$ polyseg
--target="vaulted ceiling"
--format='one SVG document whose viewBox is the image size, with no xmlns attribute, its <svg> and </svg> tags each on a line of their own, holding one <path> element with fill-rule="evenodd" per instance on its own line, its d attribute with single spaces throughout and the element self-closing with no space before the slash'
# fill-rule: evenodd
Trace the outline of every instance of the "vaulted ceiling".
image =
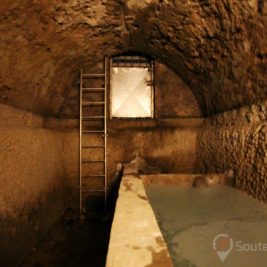
<svg viewBox="0 0 267 267">
<path fill-rule="evenodd" d="M 104 56 L 127 52 L 138 52 L 150 55 L 169 66 L 173 70 L 190 86 L 206 116 L 263 100 L 267 95 L 267 7 L 259 0 L 148 0 L 14 0 L 0 0 L 0 102 L 51 116 L 66 117 L 75 117 L 78 113 L 78 85 L 80 68 L 84 68 L 91 72 Z"/>
</svg>

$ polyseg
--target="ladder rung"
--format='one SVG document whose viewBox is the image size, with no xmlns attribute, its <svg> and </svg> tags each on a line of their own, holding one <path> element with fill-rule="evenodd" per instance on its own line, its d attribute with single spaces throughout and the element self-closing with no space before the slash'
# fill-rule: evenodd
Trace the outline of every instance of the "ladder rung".
<svg viewBox="0 0 267 267">
<path fill-rule="evenodd" d="M 97 77 L 105 77 L 105 74 L 82 74 L 82 77 L 86 78 Z"/>
<path fill-rule="evenodd" d="M 99 92 L 105 91 L 105 88 L 101 88 L 103 87 L 99 88 L 82 88 L 82 91 L 98 91 L 96 92 L 101 91 Z"/>
<path fill-rule="evenodd" d="M 84 106 L 97 105 L 103 105 L 106 103 L 104 102 L 82 102 L 83 107 Z"/>
<path fill-rule="evenodd" d="M 99 119 L 103 119 L 106 117 L 102 116 L 85 116 L 87 117 L 82 117 L 82 120 L 88 120 Z"/>
<path fill-rule="evenodd" d="M 82 163 L 100 163 L 105 162 L 105 160 L 82 160 Z"/>
<path fill-rule="evenodd" d="M 105 177 L 105 174 L 101 174 L 103 175 L 91 175 L 83 176 L 82 179 L 84 179 L 94 177 Z"/>
<path fill-rule="evenodd" d="M 100 145 L 98 146 L 82 146 L 83 149 L 96 148 L 105 148 L 105 146 L 104 145 Z"/>
<path fill-rule="evenodd" d="M 106 132 L 102 130 L 100 131 L 83 131 L 81 132 L 85 134 L 96 133 L 104 133 Z"/>
<path fill-rule="evenodd" d="M 82 187 L 78 186 L 73 187 L 77 189 L 83 188 L 86 186 L 84 185 L 80 186 Z M 110 189 L 108 188 L 110 187 L 106 187 L 106 190 Z M 93 188 L 92 190 L 94 191 Z M 99 190 L 101 190 L 100 188 Z M 104 189 L 103 188 L 103 190 L 104 190 Z"/>
<path fill-rule="evenodd" d="M 103 189 L 94 189 L 96 190 L 91 189 L 93 190 L 82 190 L 83 193 L 92 192 L 104 192 L 108 190 L 106 189 L 107 190 Z"/>
</svg>

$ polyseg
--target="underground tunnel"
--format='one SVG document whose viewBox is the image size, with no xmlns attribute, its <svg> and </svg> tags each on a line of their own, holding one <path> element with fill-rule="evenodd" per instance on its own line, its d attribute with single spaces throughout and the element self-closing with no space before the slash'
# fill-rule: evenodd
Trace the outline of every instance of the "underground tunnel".
<svg viewBox="0 0 267 267">
<path fill-rule="evenodd" d="M 267 34 L 267 2 L 262 0 L 73 0 L 0 0 L 0 251 L 0 267 L 74 267 L 78 266 L 107 267 L 168 267 L 246 266 L 266 267 L 267 257 Z"/>
</svg>

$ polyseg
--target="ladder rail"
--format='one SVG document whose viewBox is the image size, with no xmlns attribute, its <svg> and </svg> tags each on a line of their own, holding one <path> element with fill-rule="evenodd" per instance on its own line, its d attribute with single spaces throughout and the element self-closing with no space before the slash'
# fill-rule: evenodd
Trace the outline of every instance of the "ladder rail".
<svg viewBox="0 0 267 267">
<path fill-rule="evenodd" d="M 106 211 L 107 199 L 107 89 L 108 77 L 107 79 L 108 72 L 107 67 L 108 69 L 108 59 L 106 56 L 104 59 L 104 65 L 105 71 L 104 69 L 105 77 L 105 91 L 104 100 L 105 104 L 104 109 L 104 130 L 105 128 L 104 144 L 105 148 L 104 149 L 105 168 L 104 173 L 105 173 L 105 177 L 104 186 L 105 192 L 104 207 Z"/>
<path fill-rule="evenodd" d="M 82 130 L 83 132 L 82 125 L 82 116 L 83 118 L 82 109 L 83 89 L 83 72 L 81 68 L 80 77 L 80 115 L 79 132 L 80 130 L 79 137 L 79 144 L 80 148 L 79 151 L 80 155 L 79 162 L 79 188 L 80 186 L 79 195 L 79 205 L 80 213 L 81 215 L 83 211 L 82 200 L 82 163 Z"/>
</svg>

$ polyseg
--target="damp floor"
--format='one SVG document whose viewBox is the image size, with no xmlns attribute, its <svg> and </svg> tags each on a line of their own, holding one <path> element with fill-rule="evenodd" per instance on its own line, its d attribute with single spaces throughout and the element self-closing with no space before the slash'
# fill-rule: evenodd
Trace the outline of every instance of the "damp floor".
<svg viewBox="0 0 267 267">
<path fill-rule="evenodd" d="M 79 221 L 78 217 L 67 211 L 65 215 L 57 222 L 42 241 L 37 245 L 19 267 L 104 267 L 105 265 L 106 257 L 108 246 L 110 230 L 112 221 L 112 216 L 109 217 L 102 213 L 88 213 L 82 223 Z"/>
<path fill-rule="evenodd" d="M 155 186 L 146 187 L 146 191 L 161 230 L 168 247 L 170 253 L 175 267 L 207 267 L 211 266 L 216 267 L 224 266 L 231 267 L 266 267 L 267 259 L 267 205 L 255 200 L 251 197 L 233 188 L 222 186 L 200 189 L 175 186 Z M 219 237 L 213 246 L 214 238 L 220 234 L 228 235 Z M 217 251 L 214 250 L 214 245 Z M 232 250 L 230 250 L 232 243 Z"/>
</svg>

